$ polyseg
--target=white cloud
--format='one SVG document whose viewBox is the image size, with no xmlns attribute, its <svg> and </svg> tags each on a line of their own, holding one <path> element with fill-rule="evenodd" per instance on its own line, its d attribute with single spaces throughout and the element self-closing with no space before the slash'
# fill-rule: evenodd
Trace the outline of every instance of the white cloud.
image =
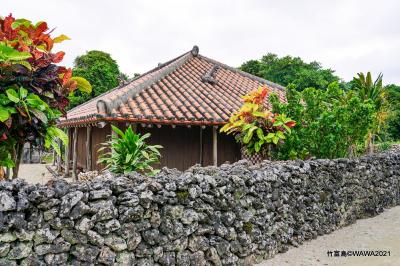
<svg viewBox="0 0 400 266">
<path fill-rule="evenodd" d="M 236 67 L 246 60 L 258 58 L 269 52 L 285 55 L 299 56 L 308 61 L 315 60 L 321 62 L 323 66 L 335 69 L 339 75 L 348 81 L 357 72 L 363 71 L 384 72 L 385 83 L 400 83 L 400 73 L 398 65 L 400 58 L 400 17 L 397 13 L 400 8 L 400 2 L 393 0 L 378 1 L 317 1 L 311 0 L 299 1 L 213 0 L 192 1 L 184 0 L 157 1 L 99 0 L 46 0 L 2 0 L 2 12 L 11 12 L 17 17 L 25 17 L 34 21 L 45 20 L 53 27 L 57 27 L 56 33 L 65 33 L 73 39 L 59 46 L 59 49 L 68 52 L 64 63 L 72 66 L 73 59 L 86 51 L 96 49 L 108 52 L 117 60 L 122 71 L 132 75 L 136 72 L 143 72 L 190 49 L 195 44 L 199 45 L 200 53 Z"/>
</svg>

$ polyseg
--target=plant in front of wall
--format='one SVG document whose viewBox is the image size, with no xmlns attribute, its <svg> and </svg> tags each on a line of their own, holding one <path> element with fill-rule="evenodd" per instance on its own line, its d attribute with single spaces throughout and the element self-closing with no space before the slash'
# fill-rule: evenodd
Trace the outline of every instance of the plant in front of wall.
<svg viewBox="0 0 400 266">
<path fill-rule="evenodd" d="M 286 135 L 290 134 L 292 126 L 295 126 L 295 122 L 284 114 L 275 114 L 269 111 L 265 106 L 265 100 L 268 94 L 268 89 L 265 87 L 261 87 L 242 97 L 244 103 L 241 108 L 230 117 L 229 122 L 222 127 L 220 131 L 229 134 L 234 134 L 237 141 L 243 145 L 246 149 L 247 153 L 251 155 L 256 153 L 260 153 L 264 156 L 269 156 L 269 152 L 274 145 L 277 145 L 286 139 Z"/>
<path fill-rule="evenodd" d="M 91 92 L 91 85 L 85 79 L 78 77 L 72 77 L 72 70 L 56 64 L 61 62 L 65 53 L 61 51 L 53 52 L 53 45 L 69 39 L 65 34 L 53 38 L 46 22 L 41 21 L 35 24 L 25 19 L 16 19 L 11 15 L 4 18 L 0 17 L 0 155 L 0 166 L 13 167 L 13 178 L 17 177 L 23 146 L 26 141 L 34 144 L 43 143 L 46 148 L 52 146 L 59 153 L 59 146 L 56 139 L 60 139 L 66 144 L 67 138 L 63 131 L 56 128 L 56 119 L 62 115 L 69 102 L 67 96 L 77 90 Z"/>
<path fill-rule="evenodd" d="M 110 140 L 102 144 L 102 146 L 99 150 L 99 152 L 103 152 L 100 156 L 99 163 L 105 164 L 105 168 L 114 173 L 121 174 L 136 171 L 152 174 L 156 173 L 153 167 L 154 164 L 158 163 L 161 156 L 159 150 L 163 147 L 159 145 L 149 145 L 144 141 L 150 137 L 149 133 L 143 135 L 137 134 L 134 132 L 130 126 L 123 132 L 115 126 L 112 126 L 112 130 L 117 134 L 111 136 Z"/>
</svg>

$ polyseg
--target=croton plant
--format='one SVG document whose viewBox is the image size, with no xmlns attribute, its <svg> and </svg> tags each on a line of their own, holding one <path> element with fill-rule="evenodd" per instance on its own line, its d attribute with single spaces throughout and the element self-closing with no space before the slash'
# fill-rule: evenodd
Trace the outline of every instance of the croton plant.
<svg viewBox="0 0 400 266">
<path fill-rule="evenodd" d="M 65 108 L 69 103 L 67 96 L 77 89 L 87 92 L 91 92 L 91 84 L 81 77 L 72 77 L 72 69 L 57 65 L 63 60 L 65 53 L 61 51 L 53 52 L 53 45 L 69 39 L 66 35 L 61 35 L 52 39 L 51 34 L 53 30 L 49 30 L 47 23 L 42 21 L 35 24 L 25 19 L 16 19 L 11 15 L 4 18 L 0 18 L 0 166 L 14 167 L 14 177 L 18 172 L 18 166 L 21 156 L 24 143 L 29 142 L 35 145 L 43 142 L 46 148 L 52 146 L 59 154 L 60 150 L 56 139 L 60 139 L 66 144 L 68 139 L 64 132 L 55 126 L 56 119 L 65 114 Z"/>
<path fill-rule="evenodd" d="M 295 126 L 295 122 L 284 114 L 274 114 L 267 109 L 265 105 L 265 100 L 269 92 L 267 87 L 263 86 L 242 97 L 244 103 L 239 110 L 234 113 L 230 118 L 228 123 L 223 126 L 220 131 L 229 134 L 235 135 L 236 140 L 246 148 L 247 153 L 251 155 L 256 153 L 260 153 L 266 158 L 273 145 L 277 145 L 285 140 L 287 134 L 291 134 L 291 128 Z"/>
</svg>

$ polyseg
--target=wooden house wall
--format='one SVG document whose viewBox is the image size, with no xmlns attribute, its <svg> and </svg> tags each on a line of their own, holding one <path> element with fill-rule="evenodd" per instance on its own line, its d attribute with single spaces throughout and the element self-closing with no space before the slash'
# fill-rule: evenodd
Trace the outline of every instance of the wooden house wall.
<svg viewBox="0 0 400 266">
<path fill-rule="evenodd" d="M 213 146 L 212 127 L 207 127 L 201 130 L 202 134 L 202 149 L 200 149 L 200 127 L 194 126 L 190 128 L 183 126 L 176 126 L 176 129 L 169 126 L 155 127 L 149 128 L 138 125 L 137 127 L 133 126 L 137 133 L 146 134 L 147 132 L 152 134 L 148 142 L 151 146 L 157 144 L 164 147 L 161 151 L 162 156 L 158 167 L 162 167 L 166 166 L 170 168 L 176 168 L 180 170 L 184 170 L 194 165 L 200 163 L 200 150 L 202 150 L 202 166 L 213 165 Z M 240 160 L 240 150 L 238 145 L 235 141 L 233 137 L 218 133 L 218 165 L 228 162 L 232 163 L 236 161 Z M 92 170 L 101 170 L 105 166 L 97 164 L 99 156 L 97 151 L 100 147 L 100 144 L 107 141 L 107 137 L 111 134 L 111 127 L 109 123 L 104 128 L 92 127 Z M 86 168 L 86 158 L 87 154 L 86 147 L 86 128 L 78 128 L 78 160 L 77 158 L 78 168 Z M 125 123 L 119 123 L 118 127 L 124 131 L 127 127 Z M 72 136 L 73 128 L 71 131 L 71 144 L 73 143 Z M 72 145 L 70 145 L 70 150 L 72 155 Z"/>
<path fill-rule="evenodd" d="M 100 170 L 104 168 L 104 165 L 96 163 L 98 162 L 99 156 L 98 149 L 101 147 L 100 144 L 106 142 L 111 134 L 111 128 L 110 124 L 105 124 L 107 125 L 102 128 L 94 127 L 92 129 L 92 146 L 91 144 L 92 152 L 92 169 L 95 170 Z M 86 157 L 86 152 L 85 155 Z"/>
<path fill-rule="evenodd" d="M 227 135 L 223 133 L 222 134 L 218 134 L 218 165 L 220 165 L 226 163 L 233 163 L 239 161 L 241 158 L 240 146 L 239 145 L 235 140 L 235 138 L 231 135 Z"/>
<path fill-rule="evenodd" d="M 166 166 L 170 168 L 176 168 L 180 170 L 184 170 L 194 165 L 200 163 L 200 127 L 193 127 L 189 128 L 185 126 L 178 126 L 174 129 L 169 126 L 164 126 L 160 128 L 155 127 L 151 128 L 146 128 L 138 127 L 138 132 L 143 133 L 149 132 L 151 135 L 149 142 L 151 145 L 158 144 L 164 147 L 161 151 L 162 157 L 160 163 L 161 167 Z M 240 160 L 240 149 L 233 137 L 218 133 L 218 165 L 228 162 L 232 163 Z M 213 150 L 212 127 L 207 127 L 202 130 L 202 166 L 213 165 Z"/>
<path fill-rule="evenodd" d="M 77 167 L 80 169 L 86 168 L 86 153 L 87 155 L 86 148 L 86 128 L 82 127 L 78 129 L 77 148 Z"/>
<path fill-rule="evenodd" d="M 217 159 L 218 165 L 220 165 L 227 162 L 232 163 L 237 161 L 241 159 L 240 147 L 236 142 L 233 136 L 222 133 L 222 134 L 218 132 L 217 143 Z M 213 133 L 212 127 L 206 127 L 203 131 L 203 166 L 213 165 Z"/>
<path fill-rule="evenodd" d="M 160 167 L 167 166 L 170 168 L 176 168 L 180 170 L 186 169 L 195 164 L 199 164 L 200 154 L 200 132 L 198 127 L 186 128 L 188 127 L 178 126 L 174 129 L 170 126 L 164 126 L 160 128 L 155 127 L 151 128 L 144 128 L 138 125 L 137 130 L 140 134 L 148 133 L 152 133 L 148 143 L 152 145 L 158 144 L 163 146 L 161 152 L 162 156 L 160 162 Z"/>
</svg>

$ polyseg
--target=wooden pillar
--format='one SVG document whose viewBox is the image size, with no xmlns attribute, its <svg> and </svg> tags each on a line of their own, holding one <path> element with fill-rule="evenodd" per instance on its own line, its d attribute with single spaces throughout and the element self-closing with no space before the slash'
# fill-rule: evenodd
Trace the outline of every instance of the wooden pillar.
<svg viewBox="0 0 400 266">
<path fill-rule="evenodd" d="M 86 138 L 87 136 L 86 143 L 86 150 L 87 154 L 86 163 L 86 169 L 87 171 L 91 171 L 92 169 L 92 127 L 90 126 L 87 127 Z"/>
<path fill-rule="evenodd" d="M 202 167 L 203 165 L 203 129 L 200 125 L 200 135 L 199 146 L 200 144 L 199 151 L 200 153 L 199 156 L 200 154 L 199 159 L 199 163 Z"/>
<path fill-rule="evenodd" d="M 73 145 L 72 149 L 73 155 L 73 161 L 72 178 L 75 180 L 77 180 L 77 141 L 78 131 L 78 127 L 76 127 L 74 128 L 73 137 Z"/>
<path fill-rule="evenodd" d="M 112 127 L 111 128 L 111 138 L 118 137 L 118 134 L 117 133 L 113 131 Z M 112 122 L 111 125 L 111 126 L 119 127 L 118 126 L 118 124 L 116 122 Z M 114 149 L 111 149 L 112 154 L 113 153 L 115 152 Z"/>
<path fill-rule="evenodd" d="M 133 123 L 135 124 L 131 124 L 132 128 L 132 129 L 137 135 L 137 123 Z"/>
<path fill-rule="evenodd" d="M 218 139 L 217 127 L 213 127 L 213 165 L 216 166 L 218 165 L 218 142 L 217 137 Z"/>
<path fill-rule="evenodd" d="M 57 144 L 60 150 L 61 154 L 59 156 L 57 153 L 57 173 L 59 174 L 61 172 L 62 156 L 62 146 L 61 141 L 59 138 L 57 141 Z"/>
<path fill-rule="evenodd" d="M 53 159 L 52 166 L 55 166 L 58 159 L 58 155 L 55 150 L 54 148 L 53 150 Z M 28 161 L 30 164 L 29 160 Z"/>
<path fill-rule="evenodd" d="M 65 149 L 65 162 L 64 160 L 65 166 L 64 173 L 64 177 L 68 177 L 69 175 L 70 159 L 70 145 L 68 144 Z M 69 128 L 67 128 L 67 135 L 70 142 L 71 133 L 70 135 L 71 129 Z"/>
</svg>

